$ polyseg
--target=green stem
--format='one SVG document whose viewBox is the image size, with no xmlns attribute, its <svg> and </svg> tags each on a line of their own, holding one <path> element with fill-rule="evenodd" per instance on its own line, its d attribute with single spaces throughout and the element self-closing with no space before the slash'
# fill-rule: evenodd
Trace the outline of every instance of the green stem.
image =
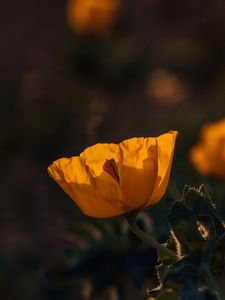
<svg viewBox="0 0 225 300">
<path fill-rule="evenodd" d="M 125 217 L 130 227 L 134 234 L 135 234 L 144 242 L 151 247 L 157 250 L 160 256 L 165 256 L 169 258 L 174 261 L 176 261 L 178 258 L 176 254 L 174 252 L 163 246 L 158 242 L 150 236 L 140 229 L 140 228 L 136 223 L 135 218 L 131 216 L 126 216 L 128 217 Z"/>
</svg>

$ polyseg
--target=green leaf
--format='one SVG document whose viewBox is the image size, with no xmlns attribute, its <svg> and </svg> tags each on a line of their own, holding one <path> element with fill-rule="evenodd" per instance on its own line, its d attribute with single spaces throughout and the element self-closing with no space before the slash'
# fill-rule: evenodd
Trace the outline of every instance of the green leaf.
<svg viewBox="0 0 225 300">
<path fill-rule="evenodd" d="M 152 289 L 148 289 L 147 292 L 147 294 L 150 296 L 154 296 L 158 294 L 160 291 L 161 293 L 163 279 L 165 271 L 169 268 L 164 264 L 162 263 L 160 264 L 155 267 L 156 271 L 156 273 L 159 285 L 156 287 Z"/>
<path fill-rule="evenodd" d="M 160 264 L 156 266 L 156 271 L 157 277 L 159 281 L 160 284 L 162 284 L 163 278 L 165 273 L 168 269 L 168 267 L 166 265 L 161 263 L 162 264 Z"/>
<path fill-rule="evenodd" d="M 215 239 L 217 235 L 216 234 L 216 229 L 214 221 L 212 216 L 208 215 L 198 215 L 197 218 L 197 222 L 198 228 L 202 236 L 205 240 L 211 240 Z"/>
<path fill-rule="evenodd" d="M 214 203 L 213 203 L 211 198 L 209 194 L 203 185 L 202 185 L 197 189 L 193 187 L 185 186 L 185 187 L 182 194 L 182 201 L 186 207 L 187 207 L 193 211 L 198 215 L 210 215 L 214 222 L 217 233 L 219 235 L 225 232 L 224 220 L 222 218 L 219 214 Z"/>
<path fill-rule="evenodd" d="M 169 239 L 167 240 L 166 247 L 171 250 L 175 252 L 176 252 L 177 256 L 180 257 L 186 254 L 187 253 L 187 249 L 184 245 L 183 246 L 180 242 L 176 237 L 173 231 L 171 231 Z"/>
<path fill-rule="evenodd" d="M 205 250 L 207 246 L 207 241 L 203 237 L 200 232 L 198 228 L 198 221 L 196 216 L 194 212 L 188 208 L 180 201 L 176 201 L 170 210 L 170 211 L 166 216 L 172 228 L 177 239 L 192 252 L 197 252 Z"/>
<path fill-rule="evenodd" d="M 198 259 L 194 259 L 193 257 L 187 256 L 183 258 L 172 264 L 165 273 L 163 283 L 163 288 L 167 288 L 165 289 L 171 288 L 178 291 L 183 289 L 183 288 L 187 286 L 191 286 L 194 287 L 198 285 L 200 277 L 199 268 L 199 263 Z"/>
</svg>

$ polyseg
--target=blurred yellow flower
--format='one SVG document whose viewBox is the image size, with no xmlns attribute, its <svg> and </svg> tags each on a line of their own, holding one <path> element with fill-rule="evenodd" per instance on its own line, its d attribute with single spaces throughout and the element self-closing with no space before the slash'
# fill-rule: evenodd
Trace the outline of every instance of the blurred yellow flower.
<svg viewBox="0 0 225 300">
<path fill-rule="evenodd" d="M 147 85 L 147 93 L 150 98 L 150 99 L 159 104 L 164 105 L 174 105 L 176 104 L 184 101 L 187 95 L 187 91 L 184 84 L 180 78 L 176 75 L 170 72 L 166 69 L 155 69 L 157 70 L 153 71 L 149 78 Z"/>
<path fill-rule="evenodd" d="M 133 138 L 125 140 L 118 144 L 97 144 L 86 149 L 79 156 L 75 156 L 70 158 L 62 158 L 55 161 L 48 169 L 49 174 L 74 201 L 86 215 L 101 218 L 111 217 L 146 209 L 151 206 L 157 203 L 165 193 L 168 183 L 177 133 L 176 131 L 172 131 L 155 138 L 151 137 L 147 138 Z"/>
<path fill-rule="evenodd" d="M 221 179 L 225 179 L 225 119 L 223 119 L 214 123 L 208 124 L 203 127 L 201 131 L 200 141 L 191 149 L 190 154 L 190 159 L 195 168 L 203 175 L 211 175 Z"/>
<path fill-rule="evenodd" d="M 68 0 L 66 12 L 67 22 L 71 29 L 78 33 L 107 33 L 112 27 L 115 21 L 116 15 L 118 14 L 120 6 L 120 0 Z"/>
</svg>

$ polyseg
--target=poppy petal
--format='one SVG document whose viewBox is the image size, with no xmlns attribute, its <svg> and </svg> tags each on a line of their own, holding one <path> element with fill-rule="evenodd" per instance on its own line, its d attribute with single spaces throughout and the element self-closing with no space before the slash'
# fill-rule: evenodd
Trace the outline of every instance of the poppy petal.
<svg viewBox="0 0 225 300">
<path fill-rule="evenodd" d="M 155 184 L 157 169 L 156 142 L 156 138 L 134 138 L 124 141 L 119 144 L 121 152 L 120 170 L 121 189 L 124 201 L 129 204 L 129 210 L 131 211 L 136 210 L 143 206 L 146 202 L 153 191 Z"/>
<path fill-rule="evenodd" d="M 49 174 L 74 201 L 86 215 L 102 218 L 110 217 L 122 214 L 126 212 L 126 206 L 122 200 L 122 198 L 118 184 L 110 175 L 103 171 L 101 166 L 101 173 L 98 165 L 101 161 L 100 157 L 96 156 L 93 162 L 96 168 L 94 172 L 85 162 L 90 162 L 91 158 L 86 154 L 90 153 L 89 149 L 84 156 L 83 152 L 81 157 L 62 158 L 54 162 L 48 169 Z M 92 148 L 91 153 L 95 152 Z M 96 153 L 103 153 L 97 151 Z"/>
<path fill-rule="evenodd" d="M 157 138 L 157 147 L 158 169 L 157 176 L 156 180 L 154 190 L 148 201 L 149 202 L 145 205 L 145 209 L 155 204 L 161 199 L 165 192 L 168 184 L 172 163 L 174 151 L 175 143 L 178 133 L 177 131 L 172 131 L 165 134 L 161 135 Z"/>
</svg>

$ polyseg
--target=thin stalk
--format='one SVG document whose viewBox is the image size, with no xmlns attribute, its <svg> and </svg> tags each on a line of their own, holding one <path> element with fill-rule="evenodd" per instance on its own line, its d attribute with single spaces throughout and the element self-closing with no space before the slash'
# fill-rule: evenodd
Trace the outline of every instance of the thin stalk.
<svg viewBox="0 0 225 300">
<path fill-rule="evenodd" d="M 165 256 L 169 258 L 174 261 L 175 261 L 179 258 L 177 256 L 174 252 L 163 246 L 153 238 L 140 229 L 140 228 L 136 223 L 135 219 L 132 217 L 126 216 L 128 217 L 125 217 L 133 233 L 137 235 L 141 240 L 151 247 L 157 250 L 160 256 Z"/>
</svg>

